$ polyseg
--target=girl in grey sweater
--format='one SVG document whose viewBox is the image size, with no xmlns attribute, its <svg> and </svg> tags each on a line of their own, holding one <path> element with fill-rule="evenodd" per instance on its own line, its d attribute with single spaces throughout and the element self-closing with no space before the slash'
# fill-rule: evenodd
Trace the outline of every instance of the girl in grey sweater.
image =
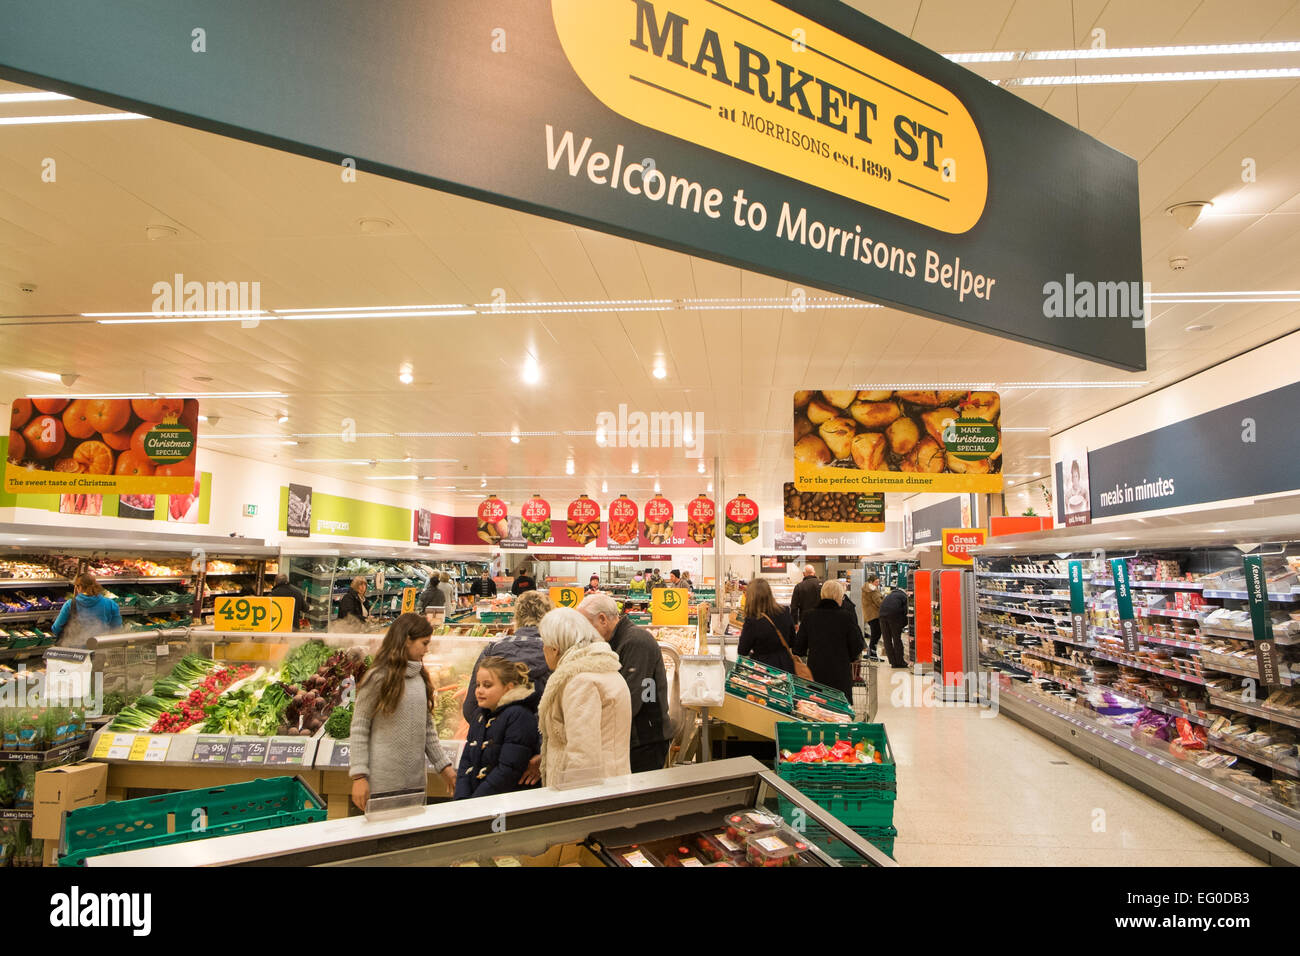
<svg viewBox="0 0 1300 956">
<path fill-rule="evenodd" d="M 389 628 L 372 667 L 361 682 L 355 704 L 350 737 L 350 775 L 353 780 L 352 801 L 363 812 L 371 793 L 425 788 L 427 784 L 426 755 L 435 770 L 443 775 L 450 793 L 454 791 L 457 772 L 441 747 L 432 713 L 435 696 L 434 687 L 422 663 L 432 635 L 432 625 L 421 614 L 407 613 L 400 615 Z"/>
</svg>

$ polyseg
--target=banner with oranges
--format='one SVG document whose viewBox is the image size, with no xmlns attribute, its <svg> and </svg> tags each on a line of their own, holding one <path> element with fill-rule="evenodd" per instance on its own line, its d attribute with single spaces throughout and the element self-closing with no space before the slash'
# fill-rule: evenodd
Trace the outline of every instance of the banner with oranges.
<svg viewBox="0 0 1300 956">
<path fill-rule="evenodd" d="M 4 490 L 12 494 L 191 494 L 194 485 L 199 403 L 195 398 L 144 396 L 136 398 L 15 398 L 11 404 L 7 463 L 5 467 Z"/>
</svg>

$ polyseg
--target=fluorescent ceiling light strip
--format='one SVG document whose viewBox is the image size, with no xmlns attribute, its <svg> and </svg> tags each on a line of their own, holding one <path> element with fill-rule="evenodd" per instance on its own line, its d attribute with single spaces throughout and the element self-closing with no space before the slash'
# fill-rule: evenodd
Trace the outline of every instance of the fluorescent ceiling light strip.
<svg viewBox="0 0 1300 956">
<path fill-rule="evenodd" d="M 366 476 L 371 480 L 419 480 L 420 476 L 414 475 L 384 476 Z"/>
<path fill-rule="evenodd" d="M 1240 79 L 1267 79 L 1300 78 L 1300 68 L 1203 71 L 1148 73 L 1098 74 L 1023 77 L 1006 80 L 1005 86 L 1071 86 L 1125 83 L 1181 82 L 1192 81 L 1218 81 Z"/>
<path fill-rule="evenodd" d="M 1028 460 L 1051 460 L 1051 455 L 1025 455 L 1024 458 Z"/>
<path fill-rule="evenodd" d="M 0 126 L 17 125 L 33 125 L 84 122 L 145 119 L 150 118 L 140 114 L 130 113 L 104 113 L 100 114 L 80 114 L 10 117 L 0 117 Z"/>
<path fill-rule="evenodd" d="M 39 102 L 48 101 L 69 100 L 73 97 L 52 92 L 42 91 L 38 92 L 28 92 L 0 93 L 0 105 L 12 103 Z"/>
<path fill-rule="evenodd" d="M 553 301 L 532 301 L 489 303 L 475 303 L 473 307 L 490 311 L 503 311 L 513 308 L 518 308 L 538 306 L 583 306 L 606 305 L 660 305 L 664 304 L 671 305 L 674 300 L 668 299 L 654 299 L 652 300 L 597 300 Z"/>
<path fill-rule="evenodd" d="M 1246 304 L 1300 302 L 1300 296 L 1283 296 L 1281 297 L 1253 297 L 1211 298 L 1197 297 L 1178 299 L 1165 299 L 1157 300 L 1156 304 Z"/>
<path fill-rule="evenodd" d="M 1300 42 L 1293 41 L 1248 43 L 1180 45 L 1145 47 L 1093 48 L 1033 51 L 1024 52 L 1024 58 L 1031 60 L 1069 60 L 1160 57 L 1175 56 L 1207 56 L 1287 53 L 1300 51 Z"/>
<path fill-rule="evenodd" d="M 1239 291 L 1200 291 L 1178 292 L 1152 292 L 1149 297 L 1157 299 L 1186 296 L 1253 296 L 1257 295 L 1278 296 L 1300 296 L 1300 290 L 1243 290 Z"/>
<path fill-rule="evenodd" d="M 83 317 L 97 318 L 104 317 L 139 317 L 154 318 L 177 317 L 252 317 L 265 316 L 271 314 L 266 310 L 183 310 L 177 311 L 117 312 L 84 312 L 79 314 Z"/>
<path fill-rule="evenodd" d="M 1048 382 L 1034 383 L 1030 382 L 1016 383 L 1003 383 L 997 387 L 1003 389 L 1054 389 L 1077 388 L 1133 388 L 1144 387 L 1150 383 L 1143 381 L 1141 382 Z"/>
<path fill-rule="evenodd" d="M 313 459 L 294 459 L 295 463 L 342 463 L 363 465 L 369 463 L 368 459 L 321 458 L 320 458 Z"/>
<path fill-rule="evenodd" d="M 462 303 L 447 303 L 445 304 L 426 304 L 395 306 L 368 306 L 305 308 L 285 309 L 274 309 L 277 314 L 311 313 L 350 312 L 374 312 L 378 313 L 423 310 L 463 310 L 469 307 Z"/>
<path fill-rule="evenodd" d="M 185 392 L 153 392 L 149 394 L 165 398 L 276 398 L 287 397 L 287 393 L 280 391 L 218 391 L 208 392 L 189 391 Z"/>
<path fill-rule="evenodd" d="M 449 438 L 469 438 L 476 437 L 476 433 L 470 432 L 400 432 L 395 434 L 398 437 L 426 437 Z"/>
<path fill-rule="evenodd" d="M 989 390 L 997 388 L 995 383 L 924 383 L 860 384 L 851 387 L 857 390 L 866 391 L 899 390 Z"/>
<path fill-rule="evenodd" d="M 242 440 L 255 439 L 280 441 L 284 441 L 285 437 L 281 435 L 261 434 L 250 433 L 244 434 L 212 434 L 204 431 L 201 436 L 204 441 L 236 439 Z M 296 440 L 293 444 L 297 444 Z"/>
<path fill-rule="evenodd" d="M 1005 427 L 1001 428 L 1002 433 L 1017 432 L 1045 432 L 1050 430 L 1046 427 Z"/>
<path fill-rule="evenodd" d="M 242 316 L 227 316 L 223 317 L 213 316 L 138 318 L 96 319 L 97 324 L 183 324 L 187 323 L 240 322 L 252 320 L 259 321 L 276 321 L 276 316 L 261 314 L 247 314 Z"/>
<path fill-rule="evenodd" d="M 990 51 L 986 52 L 975 52 L 942 54 L 949 60 L 956 63 L 971 63 L 1008 62 L 1020 59 L 1025 54 L 1020 51 Z"/>
<path fill-rule="evenodd" d="M 283 314 L 280 310 L 276 310 L 278 317 L 286 321 L 301 320 L 391 318 L 442 317 L 476 315 L 473 309 L 448 309 L 446 310 L 420 310 L 404 312 L 374 312 L 368 311 L 346 312 L 316 312 L 296 314 Z"/>
</svg>

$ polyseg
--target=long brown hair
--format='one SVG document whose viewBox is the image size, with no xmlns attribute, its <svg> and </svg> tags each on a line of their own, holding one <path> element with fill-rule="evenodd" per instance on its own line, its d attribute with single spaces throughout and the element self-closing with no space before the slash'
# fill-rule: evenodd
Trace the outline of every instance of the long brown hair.
<svg viewBox="0 0 1300 956">
<path fill-rule="evenodd" d="M 759 620 L 765 615 L 770 619 L 775 618 L 779 610 L 775 600 L 769 583 L 761 577 L 757 577 L 749 582 L 745 592 L 745 616 L 750 619 Z"/>
<path fill-rule="evenodd" d="M 93 575 L 83 572 L 76 577 L 74 581 L 74 586 L 82 593 L 88 596 L 97 596 L 101 594 L 103 590 Z"/>
<path fill-rule="evenodd" d="M 381 647 L 375 656 L 373 665 L 362 680 L 363 685 L 372 679 L 380 681 L 378 712 L 385 714 L 394 714 L 403 694 L 409 659 L 408 645 L 410 641 L 432 636 L 433 626 L 424 615 L 413 613 L 404 613 L 394 620 L 385 635 Z M 422 665 L 419 672 L 425 686 L 428 710 L 432 711 L 436 697 L 435 689 L 426 669 Z"/>
</svg>

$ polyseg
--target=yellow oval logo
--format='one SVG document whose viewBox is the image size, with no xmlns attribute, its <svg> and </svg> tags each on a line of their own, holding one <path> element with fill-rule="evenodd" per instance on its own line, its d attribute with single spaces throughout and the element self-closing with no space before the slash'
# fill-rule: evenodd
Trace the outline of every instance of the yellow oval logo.
<svg viewBox="0 0 1300 956">
<path fill-rule="evenodd" d="M 987 202 L 987 161 L 975 123 L 957 97 L 936 83 L 769 0 L 746 0 L 744 14 L 716 0 L 620 0 L 595 4 L 585 0 L 552 0 L 553 16 L 565 54 L 581 80 L 601 102 L 627 119 L 953 235 L 965 232 L 977 223 Z"/>
</svg>

